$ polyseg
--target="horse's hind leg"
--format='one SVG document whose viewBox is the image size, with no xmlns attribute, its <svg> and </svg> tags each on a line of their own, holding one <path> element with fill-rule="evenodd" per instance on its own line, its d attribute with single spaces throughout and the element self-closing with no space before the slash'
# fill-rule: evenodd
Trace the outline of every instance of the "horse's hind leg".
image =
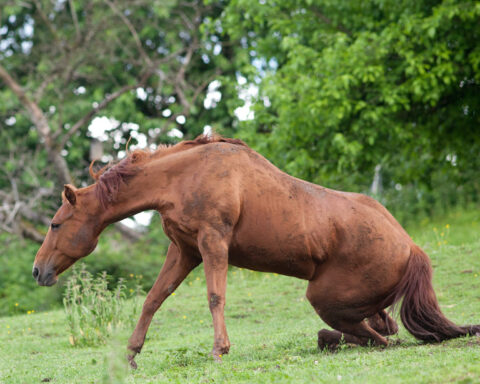
<svg viewBox="0 0 480 384">
<path fill-rule="evenodd" d="M 383 336 L 387 336 L 392 335 L 398 333 L 398 326 L 394 319 L 390 316 L 388 314 L 385 310 L 381 310 L 376 314 L 368 318 L 367 321 L 371 328 L 372 328 L 377 332 Z"/>
<path fill-rule="evenodd" d="M 323 329 L 318 332 L 318 345 L 321 350 L 326 348 L 332 351 L 336 350 L 339 344 L 342 342 L 361 345 L 365 345 L 364 341 L 355 336 L 348 334 L 346 334 L 336 330 L 331 330 Z"/>
<path fill-rule="evenodd" d="M 366 340 L 350 334 L 340 332 L 336 330 L 331 330 L 323 329 L 318 332 L 318 344 L 321 349 L 326 348 L 334 350 L 341 341 L 343 335 L 343 342 L 364 345 L 368 344 L 368 341 L 373 341 L 377 344 L 374 338 L 368 339 Z M 384 309 L 366 320 L 369 327 L 382 336 L 387 336 L 395 334 L 398 332 L 398 325 L 388 314 Z M 382 341 L 379 345 L 384 345 Z"/>
<path fill-rule="evenodd" d="M 388 345 L 388 341 L 382 336 L 374 330 L 364 321 L 356 323 L 350 323 L 345 321 L 337 322 L 335 320 L 335 325 L 333 326 L 336 330 L 332 331 L 324 329 L 319 331 L 318 336 L 318 346 L 322 349 L 326 347 L 330 349 L 335 349 L 342 339 L 342 334 L 344 342 L 366 346 L 370 343 L 377 345 L 384 346 Z"/>
<path fill-rule="evenodd" d="M 322 350 L 326 348 L 332 351 L 336 350 L 337 347 L 340 343 L 342 339 L 342 336 L 344 336 L 344 342 L 351 342 L 347 339 L 347 335 L 343 335 L 340 331 L 323 329 L 318 332 L 318 347 Z"/>
<path fill-rule="evenodd" d="M 307 297 L 315 310 L 323 320 L 336 331 L 321 330 L 318 335 L 319 348 L 327 347 L 335 348 L 341 340 L 343 334 L 345 342 L 363 345 L 367 345 L 370 343 L 377 345 L 388 345 L 387 339 L 381 335 L 368 324 L 364 319 L 372 314 L 366 307 L 363 310 L 352 308 L 352 306 L 343 302 L 324 286 L 327 283 L 318 279 L 310 282 L 307 291 Z M 377 313 L 381 321 L 385 318 L 384 323 L 377 322 L 381 325 L 384 325 L 388 318 L 379 313 Z"/>
<path fill-rule="evenodd" d="M 347 343 L 362 344 L 363 341 L 357 337 L 349 334 L 343 334 L 341 332 L 323 329 L 318 332 L 318 344 L 321 349 L 326 348 L 335 349 L 342 339 L 342 334 L 343 336 L 343 340 Z M 388 314 L 385 310 L 382 310 L 367 319 L 368 325 L 382 336 L 387 336 L 395 334 L 398 332 L 398 325 Z"/>
</svg>

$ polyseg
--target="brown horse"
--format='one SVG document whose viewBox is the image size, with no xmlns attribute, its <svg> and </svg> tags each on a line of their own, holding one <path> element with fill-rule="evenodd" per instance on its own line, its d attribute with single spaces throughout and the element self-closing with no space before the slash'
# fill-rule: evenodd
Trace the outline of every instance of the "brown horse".
<svg viewBox="0 0 480 384">
<path fill-rule="evenodd" d="M 97 183 L 80 190 L 66 184 L 63 195 L 63 203 L 54 217 L 44 242 L 34 260 L 33 275 L 39 285 L 53 285 L 59 274 L 95 248 L 100 233 L 110 224 L 147 209 L 160 211 L 165 232 L 171 241 L 163 267 L 145 301 L 140 319 L 129 341 L 130 363 L 135 366 L 134 357 L 142 348 L 147 330 L 154 314 L 163 302 L 196 266 L 203 262 L 207 285 L 208 302 L 213 319 L 214 333 L 213 356 L 217 359 L 229 351 L 230 345 L 224 320 L 227 269 L 229 264 L 258 271 L 273 272 L 309 280 L 306 296 L 318 314 L 335 331 L 321 330 L 318 335 L 319 347 L 334 347 L 341 339 L 362 345 L 372 342 L 378 345 L 387 345 L 386 336 L 397 332 L 397 325 L 383 310 L 403 298 L 400 317 L 408 331 L 421 340 L 438 341 L 480 332 L 480 325 L 459 327 L 445 318 L 440 309 L 432 285 L 432 271 L 428 257 L 413 241 L 393 217 L 381 204 L 365 195 L 335 191 L 300 180 L 285 174 L 239 140 L 201 136 L 193 141 L 187 141 L 152 152 L 136 151 L 120 162 L 103 172 L 91 173 Z"/>
</svg>

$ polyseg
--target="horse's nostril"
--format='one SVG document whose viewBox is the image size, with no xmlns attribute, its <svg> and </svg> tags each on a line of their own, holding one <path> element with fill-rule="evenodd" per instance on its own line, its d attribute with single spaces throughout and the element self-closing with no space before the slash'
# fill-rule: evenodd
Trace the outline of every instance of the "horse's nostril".
<svg viewBox="0 0 480 384">
<path fill-rule="evenodd" d="M 36 267 L 34 267 L 32 273 L 33 276 L 36 280 L 39 275 L 39 269 Z"/>
</svg>

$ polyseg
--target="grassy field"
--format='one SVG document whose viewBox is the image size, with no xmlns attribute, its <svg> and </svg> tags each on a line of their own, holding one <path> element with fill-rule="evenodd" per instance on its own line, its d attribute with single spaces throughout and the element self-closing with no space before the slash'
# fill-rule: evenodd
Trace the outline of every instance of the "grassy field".
<svg viewBox="0 0 480 384">
<path fill-rule="evenodd" d="M 137 358 L 138 370 L 132 371 L 124 363 L 126 341 L 132 329 L 126 327 L 118 332 L 106 346 L 91 348 L 72 347 L 69 343 L 64 311 L 25 314 L 20 316 L 0 318 L 0 383 L 168 383 L 309 383 L 313 382 L 380 383 L 412 382 L 419 383 L 433 383 L 450 382 L 473 383 L 480 382 L 480 337 L 473 337 L 453 340 L 433 345 L 425 345 L 417 341 L 402 328 L 398 336 L 391 338 L 392 343 L 388 348 L 343 346 L 337 353 L 318 351 L 316 344 L 316 335 L 319 329 L 325 327 L 305 298 L 306 282 L 273 274 L 265 274 L 231 268 L 228 278 L 226 320 L 232 347 L 229 355 L 225 356 L 221 364 L 214 362 L 210 355 L 213 331 L 206 298 L 206 291 L 202 268 L 197 268 L 159 310 L 150 328 L 143 351 Z M 431 257 L 435 270 L 435 287 L 442 308 L 448 317 L 458 323 L 480 323 L 480 210 L 458 212 L 434 222 L 424 221 L 409 229 L 415 241 L 424 248 Z"/>
</svg>

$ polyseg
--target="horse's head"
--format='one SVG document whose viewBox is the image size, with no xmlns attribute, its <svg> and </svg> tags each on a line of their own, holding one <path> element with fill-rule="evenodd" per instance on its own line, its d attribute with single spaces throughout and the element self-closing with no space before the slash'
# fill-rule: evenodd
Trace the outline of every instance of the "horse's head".
<svg viewBox="0 0 480 384">
<path fill-rule="evenodd" d="M 86 256 L 93 251 L 98 241 L 99 229 L 98 217 L 95 213 L 95 207 L 88 195 L 70 185 L 66 185 L 62 196 L 63 203 L 54 216 L 49 229 L 42 245 L 36 255 L 33 268 L 33 276 L 39 285 L 46 286 L 50 286 L 56 283 L 58 274 L 60 274 L 81 258 Z"/>
</svg>

